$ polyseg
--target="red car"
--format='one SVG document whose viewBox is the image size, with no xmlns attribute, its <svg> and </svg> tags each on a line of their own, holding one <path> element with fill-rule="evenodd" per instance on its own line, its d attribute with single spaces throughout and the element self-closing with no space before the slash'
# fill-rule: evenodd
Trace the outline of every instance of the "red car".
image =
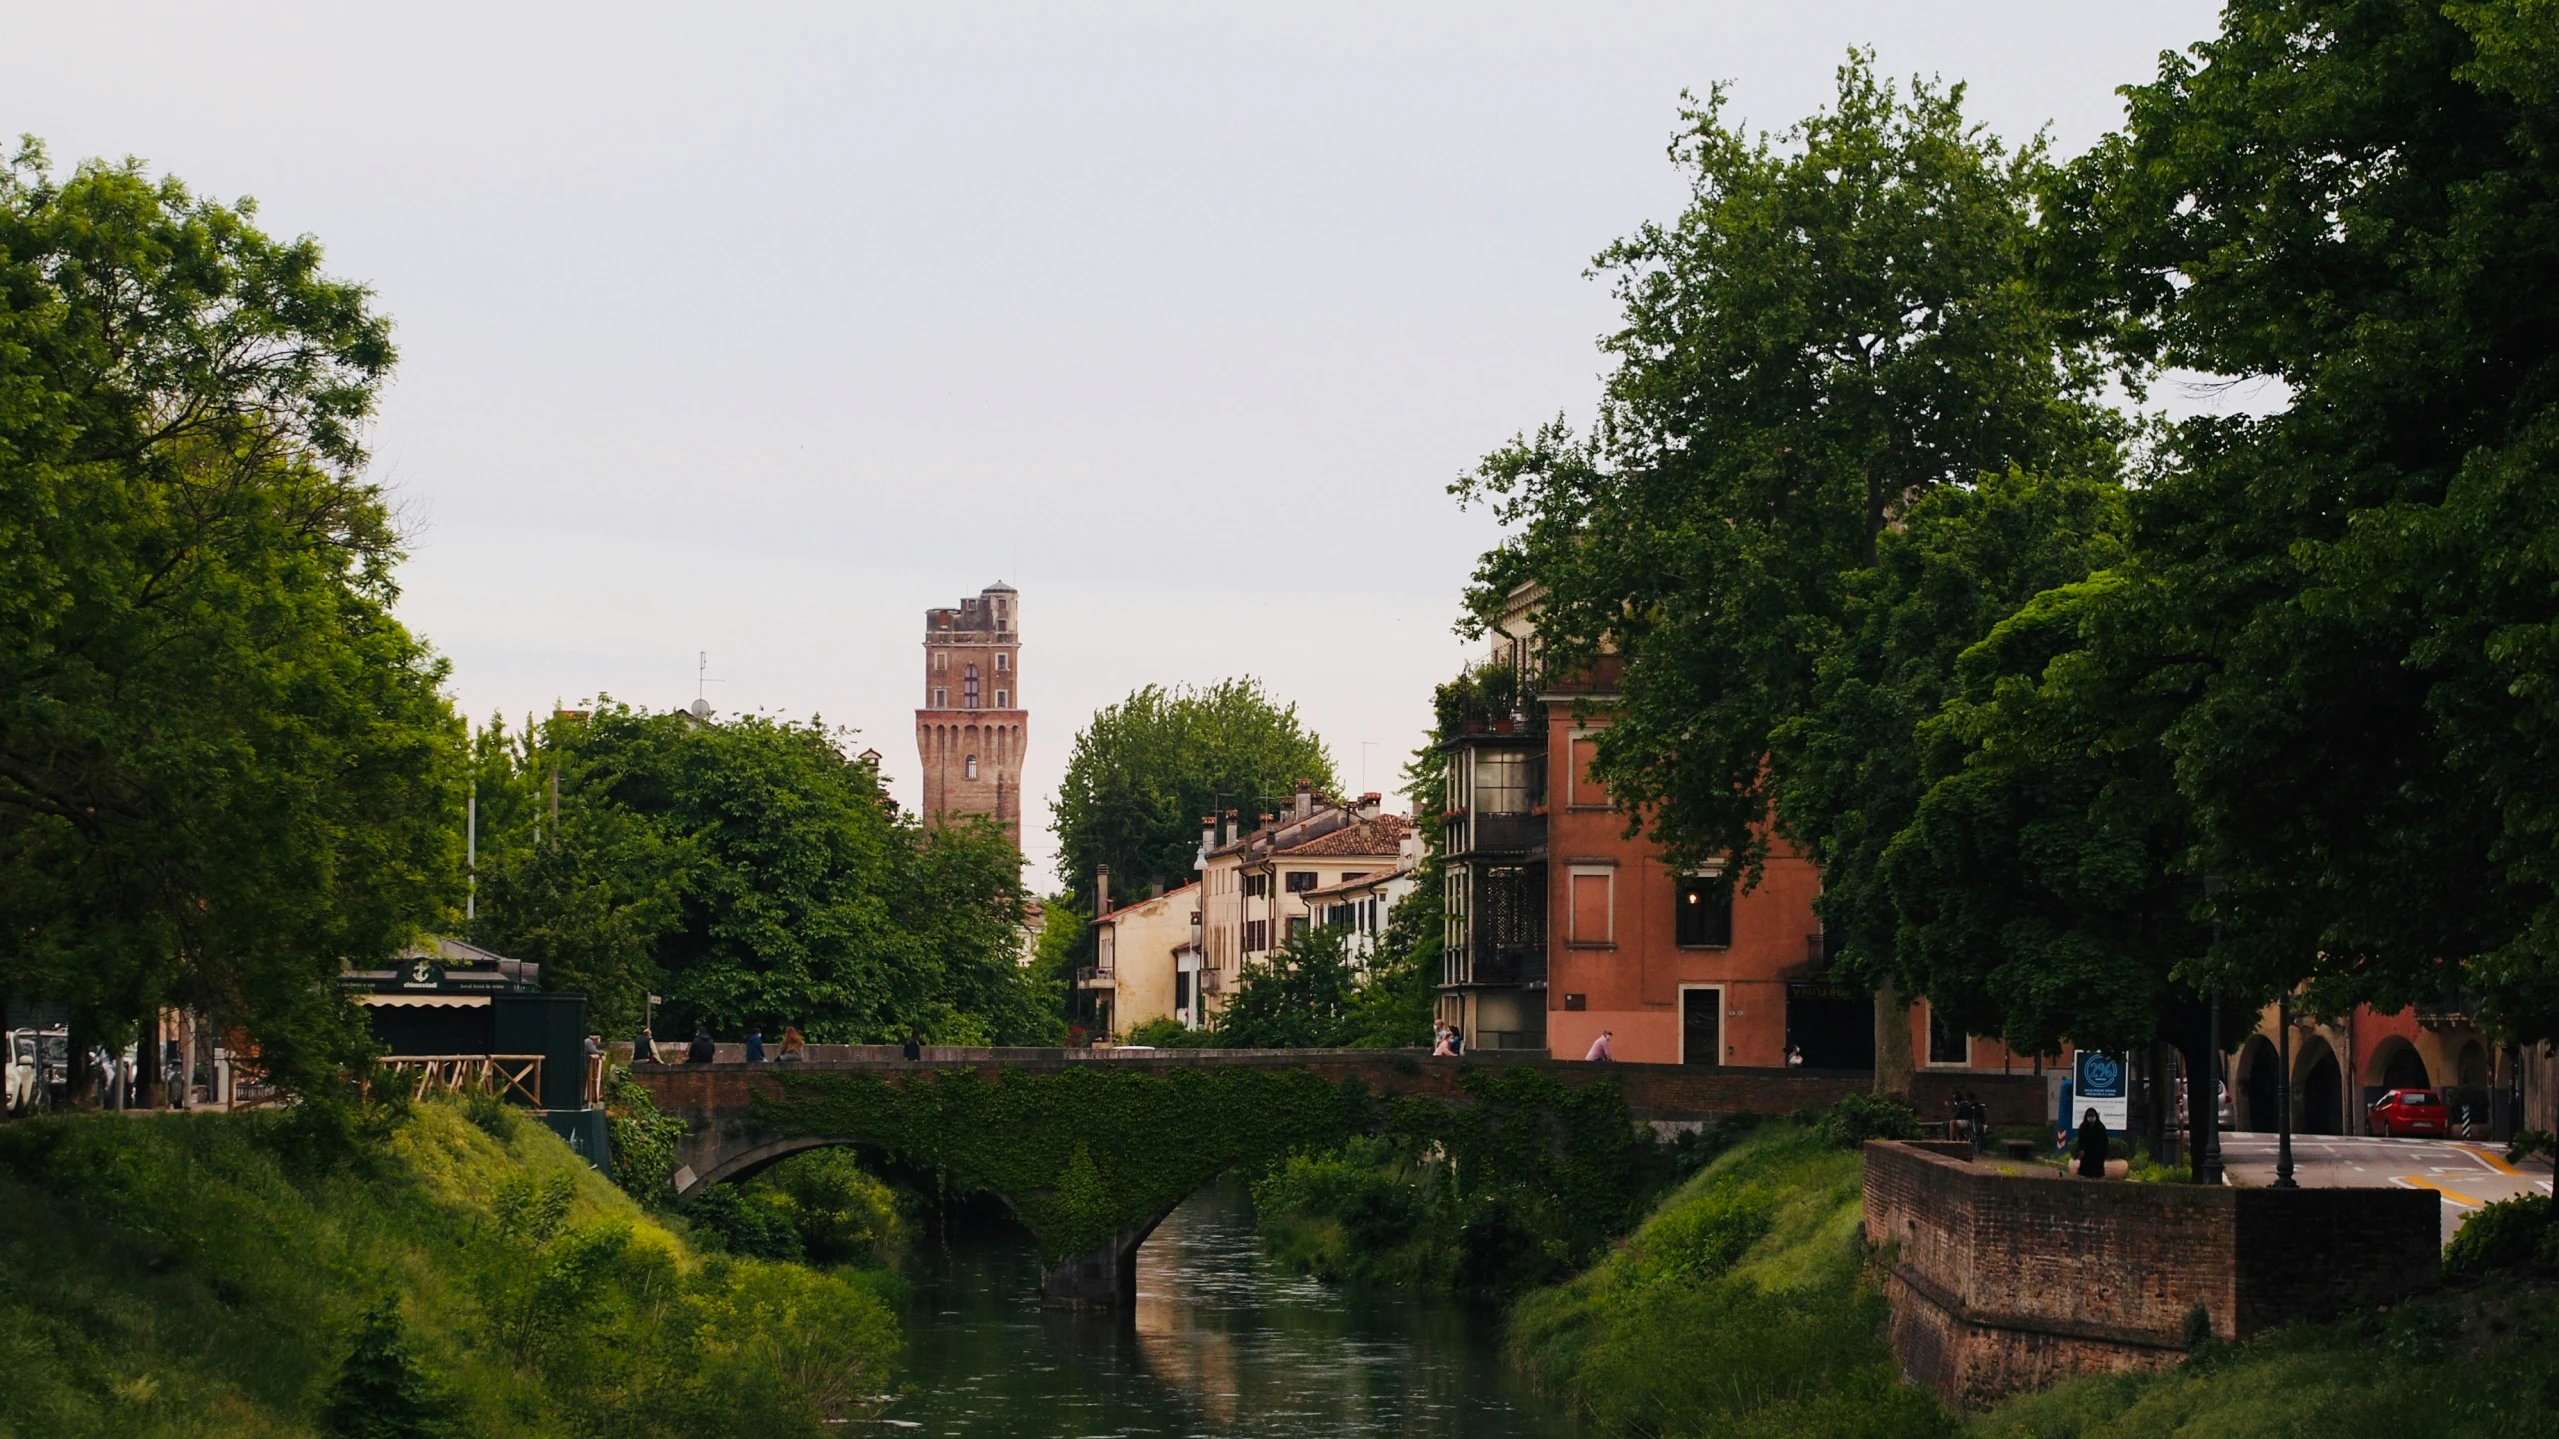
<svg viewBox="0 0 2559 1439">
<path fill-rule="evenodd" d="M 2449 1131 L 2447 1110 L 2439 1093 L 2429 1089 L 2395 1089 L 2386 1092 L 2368 1108 L 2367 1133 L 2383 1137 L 2446 1137 Z"/>
</svg>

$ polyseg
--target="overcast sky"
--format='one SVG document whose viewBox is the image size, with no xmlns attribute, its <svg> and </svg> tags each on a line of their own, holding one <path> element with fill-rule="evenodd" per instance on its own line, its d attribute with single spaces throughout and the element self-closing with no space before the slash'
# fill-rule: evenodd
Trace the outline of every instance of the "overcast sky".
<svg viewBox="0 0 2559 1439">
<path fill-rule="evenodd" d="M 319 237 L 334 272 L 374 288 L 403 354 L 372 439 L 378 468 L 413 522 L 402 615 L 452 660 L 455 698 L 476 718 L 605 694 L 656 709 L 691 702 L 705 651 L 711 704 L 855 725 L 912 803 L 922 612 L 1005 578 L 1023 591 L 1032 878 L 1049 881 L 1046 801 L 1082 722 L 1136 686 L 1257 674 L 1328 742 L 1347 786 L 1384 789 L 1424 731 L 1430 690 L 1469 654 L 1451 632 L 1460 585 L 1494 531 L 1446 497 L 1447 482 L 1520 428 L 1589 411 L 1612 307 L 1587 258 L 1646 218 L 1675 214 L 1683 189 L 1664 157 L 1682 91 L 1730 80 L 1739 115 L 1780 126 L 1822 104 L 1846 46 L 1873 44 L 1886 70 L 1968 80 L 1972 114 L 2013 139 L 2045 126 L 2072 153 L 2118 122 L 2115 89 L 2213 28 L 2214 6 L 2192 0 L 2135 3 L 1111 6 L 205 5 L 0 0 L 0 130 L 41 136 L 59 161 L 132 154 L 220 199 L 255 196 L 270 231 Z"/>
</svg>

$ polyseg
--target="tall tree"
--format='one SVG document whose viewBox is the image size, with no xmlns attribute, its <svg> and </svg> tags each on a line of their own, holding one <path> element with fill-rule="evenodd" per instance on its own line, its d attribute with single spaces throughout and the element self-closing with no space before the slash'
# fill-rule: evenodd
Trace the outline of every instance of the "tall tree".
<svg viewBox="0 0 2559 1439">
<path fill-rule="evenodd" d="M 1553 661 L 1585 667 L 1613 649 L 1624 669 L 1595 768 L 1677 857 L 1764 853 L 1772 817 L 1771 738 L 1812 703 L 1817 659 L 1836 634 L 1852 575 L 1874 564 L 1877 539 L 1930 491 L 2015 467 L 2048 474 L 2111 473 L 2116 422 L 2095 400 L 2097 365 L 2033 278 L 2040 223 L 2033 196 L 2047 169 L 2040 141 L 2013 154 L 1962 115 L 1962 89 L 1915 82 L 1906 94 L 1876 75 L 1871 56 L 1854 52 L 1839 72 L 1835 105 L 1774 138 L 1729 125 L 1720 89 L 1692 111 L 1672 154 L 1689 175 L 1692 201 L 1675 223 L 1648 225 L 1599 256 L 1625 310 L 1625 326 L 1604 343 L 1616 359 L 1593 435 L 1578 440 L 1558 424 L 1495 453 L 1457 491 L 1490 502 L 1515 534 L 1480 565 L 1471 609 L 1490 614 L 1523 582 L 1543 587 L 1539 635 Z"/>
<path fill-rule="evenodd" d="M 498 808 L 514 818 L 484 836 L 482 940 L 560 969 L 545 976 L 595 994 L 603 1022 L 630 1026 L 649 987 L 664 989 L 663 1023 L 678 1033 L 700 1023 L 729 1035 L 796 1024 L 814 1040 L 888 1043 L 915 1031 L 936 1042 L 1037 1042 L 1058 1037 L 1055 986 L 1021 967 L 1023 905 L 1018 854 L 990 823 L 932 829 L 893 813 L 873 767 L 844 755 L 836 730 L 747 716 L 707 726 L 682 713 L 649 714 L 607 702 L 583 720 L 556 719 L 512 749 L 502 773 L 479 787 L 513 792 Z M 547 798 L 557 774 L 557 818 Z"/>
<path fill-rule="evenodd" d="M 2090 290 L 2136 358 L 2281 381 L 2290 402 L 2266 418 L 2196 419 L 2177 432 L 2168 469 L 2134 504 L 2134 576 L 2166 603 L 2153 626 L 2103 636 L 2108 667 L 2203 668 L 2195 697 L 2164 736 L 2196 823 L 2187 871 L 2221 878 L 2228 935 L 2209 971 L 2259 994 L 2317 976 L 2333 997 L 2396 1006 L 2444 993 L 2474 955 L 2519 1034 L 2552 1034 L 2559 1018 L 2547 985 L 2559 947 L 2559 809 L 2552 806 L 2554 568 L 2552 482 L 2559 459 L 2559 29 L 2545 0 L 2430 6 L 2367 0 L 2233 0 L 2216 37 L 2163 62 L 2156 82 L 2131 89 L 2128 130 L 2090 155 L 2056 193 Z"/>
<path fill-rule="evenodd" d="M 1277 809 L 1299 781 L 1311 782 L 1321 793 L 1338 794 L 1333 762 L 1320 740 L 1302 725 L 1294 705 L 1281 706 L 1249 676 L 1195 689 L 1148 686 L 1097 713 L 1075 740 L 1053 807 L 1053 829 L 1061 844 L 1060 868 L 1074 895 L 1090 896 L 1098 867 L 1109 865 L 1116 893 L 1141 895 L 1148 884 L 1174 888 L 1192 881 L 1202 816 L 1234 809 L 1246 817 Z"/>
<path fill-rule="evenodd" d="M 275 241 L 254 227 L 252 206 L 222 207 L 126 165 L 86 164 L 59 181 L 30 141 L 0 171 L 0 937 L 0 991 L 70 1003 L 76 1026 L 111 1039 L 161 1005 L 186 1004 L 248 1031 L 279 1084 L 309 1090 L 362 1050 L 362 1034 L 333 982 L 343 960 L 384 959 L 458 898 L 460 727 L 440 691 L 444 665 L 391 617 L 398 538 L 380 493 L 366 481 L 360 433 L 395 353 L 364 288 L 325 276 L 314 241 Z"/>
</svg>

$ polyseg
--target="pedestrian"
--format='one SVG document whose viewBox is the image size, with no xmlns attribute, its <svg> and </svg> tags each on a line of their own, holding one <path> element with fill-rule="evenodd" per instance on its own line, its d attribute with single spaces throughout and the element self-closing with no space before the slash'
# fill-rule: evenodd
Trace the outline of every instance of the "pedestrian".
<svg viewBox="0 0 2559 1439">
<path fill-rule="evenodd" d="M 1431 1053 L 1433 1057 L 1453 1057 L 1455 1052 L 1453 1046 L 1453 1028 L 1444 1023 L 1434 1025 L 1434 1043 Z"/>
<path fill-rule="evenodd" d="M 1613 1058 L 1611 1044 L 1613 1032 L 1605 1029 L 1594 1040 L 1585 1055 L 1585 1062 L 1610 1062 Z"/>
<path fill-rule="evenodd" d="M 781 1043 L 780 1061 L 786 1063 L 806 1062 L 806 1043 L 796 1026 L 786 1026 Z"/>
<path fill-rule="evenodd" d="M 693 1064 L 707 1064 L 715 1061 L 716 1055 L 716 1043 L 707 1025 L 699 1025 L 689 1045 L 686 1062 Z"/>
<path fill-rule="evenodd" d="M 2105 1177 L 2110 1133 L 2095 1107 L 2089 1107 L 2078 1129 L 2078 1153 L 2075 1171 L 2083 1178 L 2101 1179 Z"/>
<path fill-rule="evenodd" d="M 637 1064 L 655 1063 L 657 1058 L 653 1037 L 649 1026 L 644 1022 L 633 1043 L 632 1063 Z"/>
<path fill-rule="evenodd" d="M 764 1063 L 766 1056 L 764 1038 L 759 1030 L 749 1032 L 745 1045 L 745 1062 L 752 1064 Z"/>
<path fill-rule="evenodd" d="M 921 1056 L 920 1036 L 911 1029 L 902 1044 L 902 1054 L 904 1059 L 909 1062 L 919 1061 Z"/>
<path fill-rule="evenodd" d="M 1786 1049 L 1785 1060 L 1787 1067 L 1802 1067 L 1804 1063 L 1804 1058 L 1800 1047 L 1790 1044 Z"/>
</svg>

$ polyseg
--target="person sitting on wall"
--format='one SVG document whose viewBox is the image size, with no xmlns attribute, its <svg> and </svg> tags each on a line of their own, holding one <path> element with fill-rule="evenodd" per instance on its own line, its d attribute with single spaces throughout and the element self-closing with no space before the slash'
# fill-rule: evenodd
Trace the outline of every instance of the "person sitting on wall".
<svg viewBox="0 0 2559 1439">
<path fill-rule="evenodd" d="M 786 1026 L 780 1046 L 780 1061 L 786 1063 L 806 1062 L 807 1057 L 805 1040 L 796 1026 Z"/>
<path fill-rule="evenodd" d="M 902 1055 L 907 1062 L 917 1062 L 921 1055 L 921 1040 L 918 1034 L 911 1030 L 902 1043 Z"/>
<path fill-rule="evenodd" d="M 694 1064 L 705 1064 L 713 1062 L 716 1056 L 716 1043 L 706 1025 L 701 1025 L 697 1029 L 689 1045 L 686 1062 Z"/>
<path fill-rule="evenodd" d="M 654 1063 L 657 1059 L 654 1040 L 650 1028 L 644 1023 L 634 1040 L 632 1060 L 634 1064 Z"/>
<path fill-rule="evenodd" d="M 1612 1031 L 1604 1030 L 1594 1040 L 1585 1056 L 1585 1062 L 1610 1062 L 1613 1057 L 1611 1049 Z"/>
<path fill-rule="evenodd" d="M 2110 1133 L 2095 1107 L 2089 1107 L 2078 1129 L 2078 1152 L 2075 1170 L 2080 1177 L 2098 1179 L 2105 1178 Z"/>
</svg>

